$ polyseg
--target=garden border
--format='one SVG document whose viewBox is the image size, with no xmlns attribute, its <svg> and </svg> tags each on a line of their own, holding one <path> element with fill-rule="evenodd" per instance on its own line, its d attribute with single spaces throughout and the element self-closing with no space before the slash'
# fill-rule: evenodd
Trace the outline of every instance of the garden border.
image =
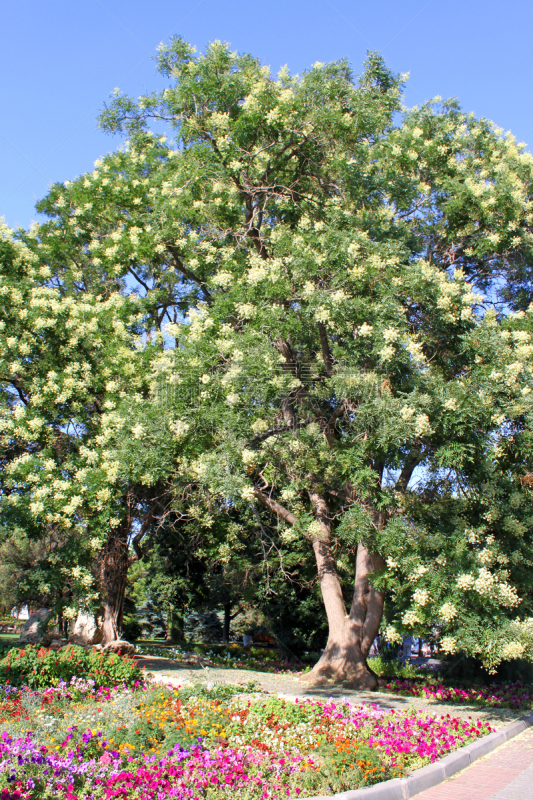
<svg viewBox="0 0 533 800">
<path fill-rule="evenodd" d="M 490 734 L 458 750 L 431 764 L 412 772 L 407 778 L 401 779 L 396 778 L 371 786 L 327 796 L 320 796 L 303 798 L 299 800 L 407 800 L 428 789 L 435 787 L 516 736 L 533 725 L 533 712 L 530 712 L 501 730 Z"/>
</svg>

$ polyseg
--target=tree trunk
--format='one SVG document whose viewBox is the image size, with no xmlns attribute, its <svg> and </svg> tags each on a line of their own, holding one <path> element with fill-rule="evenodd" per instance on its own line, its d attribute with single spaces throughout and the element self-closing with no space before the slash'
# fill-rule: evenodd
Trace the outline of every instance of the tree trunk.
<svg viewBox="0 0 533 800">
<path fill-rule="evenodd" d="M 383 611 L 384 595 L 373 587 L 369 580 L 369 573 L 384 566 L 383 558 L 373 555 L 360 543 L 357 548 L 355 581 L 353 599 L 349 615 L 346 608 L 331 546 L 331 529 L 325 500 L 317 495 L 310 493 L 317 519 L 321 526 L 321 536 L 314 539 L 312 543 L 317 565 L 318 575 L 329 626 L 328 638 L 325 650 L 312 671 L 303 676 L 303 680 L 318 684 L 328 682 L 342 684 L 347 688 L 360 689 L 375 689 L 378 684 L 378 679 L 366 663 L 371 645 L 379 630 Z"/>
<path fill-rule="evenodd" d="M 126 582 L 129 564 L 128 542 L 129 526 L 126 522 L 110 531 L 106 545 L 100 560 L 100 581 L 103 597 L 103 644 L 119 639 L 121 633 Z"/>
<path fill-rule="evenodd" d="M 170 607 L 167 614 L 167 632 L 165 642 L 169 644 L 178 643 L 182 643 L 184 640 L 184 624 L 183 615 L 177 614 L 174 608 Z"/>
<path fill-rule="evenodd" d="M 348 688 L 363 689 L 375 689 L 378 684 L 378 679 L 366 663 L 371 645 L 379 630 L 383 614 L 384 594 L 376 590 L 370 583 L 369 576 L 373 571 L 384 567 L 384 561 L 381 556 L 370 553 L 364 545 L 359 544 L 357 549 L 354 591 L 350 612 L 347 614 L 331 542 L 331 521 L 325 499 L 316 491 L 308 491 L 316 519 L 320 526 L 320 534 L 308 537 L 312 544 L 316 559 L 318 576 L 329 626 L 327 645 L 321 657 L 311 672 L 303 676 L 302 680 L 317 684 L 327 682 L 340 683 Z M 257 499 L 292 526 L 298 519 L 289 511 L 256 488 L 255 493 Z M 380 514 L 376 512 L 375 517 L 378 526 L 382 522 Z"/>
<path fill-rule="evenodd" d="M 230 633 L 231 613 L 231 602 L 225 602 L 224 605 L 224 618 L 223 629 L 222 642 L 228 644 L 229 642 Z"/>
</svg>

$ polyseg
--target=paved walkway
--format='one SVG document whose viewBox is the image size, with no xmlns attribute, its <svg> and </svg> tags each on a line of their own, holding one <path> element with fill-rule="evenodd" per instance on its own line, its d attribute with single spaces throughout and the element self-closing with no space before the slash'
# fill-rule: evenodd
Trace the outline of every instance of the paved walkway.
<svg viewBox="0 0 533 800">
<path fill-rule="evenodd" d="M 529 729 L 483 758 L 475 762 L 472 766 L 441 784 L 416 796 L 416 800 L 533 800 L 533 730 Z"/>
</svg>

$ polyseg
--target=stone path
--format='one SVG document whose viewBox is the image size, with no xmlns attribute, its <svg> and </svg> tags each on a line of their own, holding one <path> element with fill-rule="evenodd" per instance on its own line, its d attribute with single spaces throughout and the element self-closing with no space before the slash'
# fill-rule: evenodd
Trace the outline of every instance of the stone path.
<svg viewBox="0 0 533 800">
<path fill-rule="evenodd" d="M 416 800 L 533 800 L 533 730 L 529 729 L 485 757 L 475 762 L 472 766 L 441 784 L 416 796 Z"/>
</svg>

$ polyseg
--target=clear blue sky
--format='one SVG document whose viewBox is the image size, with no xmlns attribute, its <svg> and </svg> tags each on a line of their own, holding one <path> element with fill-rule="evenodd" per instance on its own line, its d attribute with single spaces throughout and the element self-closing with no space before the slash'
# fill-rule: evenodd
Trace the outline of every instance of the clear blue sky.
<svg viewBox="0 0 533 800">
<path fill-rule="evenodd" d="M 214 38 L 230 42 L 237 51 L 251 53 L 276 70 L 285 63 L 296 73 L 316 62 L 348 57 L 357 73 L 369 48 L 381 52 L 391 68 L 411 74 L 405 99 L 410 106 L 436 95 L 458 98 L 464 109 L 492 119 L 530 145 L 533 139 L 531 32 L 533 28 L 533 4 L 527 0 L 402 0 L 270 0 L 269 4 L 237 0 L 5 0 L 0 5 L 3 34 L 0 56 L 2 83 L 0 122 L 0 214 L 10 226 L 27 225 L 37 217 L 34 207 L 52 182 L 71 179 L 92 167 L 95 159 L 118 146 L 119 140 L 106 136 L 95 127 L 98 111 L 115 87 L 134 95 L 162 86 L 152 59 L 157 45 L 177 32 L 201 49 Z"/>
</svg>

